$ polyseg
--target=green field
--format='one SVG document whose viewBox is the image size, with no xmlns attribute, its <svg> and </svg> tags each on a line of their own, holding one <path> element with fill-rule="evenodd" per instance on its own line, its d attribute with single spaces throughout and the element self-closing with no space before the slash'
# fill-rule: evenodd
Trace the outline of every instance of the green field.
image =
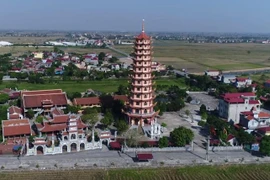
<svg viewBox="0 0 270 180">
<path fill-rule="evenodd" d="M 226 179 L 231 180 L 266 180 L 270 179 L 270 164 L 261 164 L 259 165 L 234 165 L 212 166 L 206 166 L 184 167 L 175 168 L 139 169 L 92 169 L 84 170 L 80 169 L 72 170 L 54 170 L 26 171 L 4 172 L 0 172 L 0 180 L 15 180 L 19 179 L 36 180 L 43 179 L 50 180 L 54 179 L 63 180 L 106 180 L 222 180 Z"/>
<path fill-rule="evenodd" d="M 170 40 L 154 40 L 153 47 L 154 54 L 153 55 L 155 60 L 168 65 L 172 65 L 178 69 L 188 69 L 189 72 L 201 72 L 207 69 L 231 70 L 240 69 L 248 69 L 259 68 L 263 67 L 270 66 L 270 50 L 269 52 L 270 45 L 268 44 L 243 43 L 239 44 L 224 44 L 206 43 L 202 44 L 194 43 L 186 43 L 178 41 Z M 114 47 L 127 53 L 132 52 L 132 46 L 126 45 L 118 45 Z"/>
<path fill-rule="evenodd" d="M 4 82 L 0 85 L 0 89 L 2 89 L 11 85 L 16 84 L 20 90 L 25 90 L 23 89 L 30 90 L 34 90 L 55 89 L 63 89 L 63 91 L 68 92 L 83 92 L 87 90 L 87 89 L 91 89 L 107 93 L 115 92 L 120 84 L 125 85 L 129 84 L 128 83 L 128 79 L 116 79 L 112 80 L 91 81 L 59 81 L 59 83 L 34 84 L 23 82 L 20 83 Z M 183 87 L 185 87 L 184 83 L 182 79 L 155 79 L 156 85 L 175 85 Z"/>
</svg>

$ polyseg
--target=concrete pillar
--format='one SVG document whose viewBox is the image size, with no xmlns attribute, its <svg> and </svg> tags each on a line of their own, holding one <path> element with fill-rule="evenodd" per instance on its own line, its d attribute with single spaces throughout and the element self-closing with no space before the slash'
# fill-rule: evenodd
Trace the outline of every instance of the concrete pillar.
<svg viewBox="0 0 270 180">
<path fill-rule="evenodd" d="M 55 138 L 53 134 L 52 135 L 52 149 L 54 152 L 55 142 Z"/>
<path fill-rule="evenodd" d="M 151 126 L 151 139 L 153 139 L 153 123 Z"/>
<path fill-rule="evenodd" d="M 154 134 L 157 134 L 157 124 L 155 122 L 154 127 Z"/>
<path fill-rule="evenodd" d="M 161 133 L 161 125 L 158 124 L 158 135 L 162 134 Z"/>
<path fill-rule="evenodd" d="M 115 142 L 117 138 L 117 131 L 114 132 Z"/>
<path fill-rule="evenodd" d="M 92 128 L 92 142 L 93 144 L 95 142 L 94 137 L 95 139 L 94 131 Z"/>
</svg>

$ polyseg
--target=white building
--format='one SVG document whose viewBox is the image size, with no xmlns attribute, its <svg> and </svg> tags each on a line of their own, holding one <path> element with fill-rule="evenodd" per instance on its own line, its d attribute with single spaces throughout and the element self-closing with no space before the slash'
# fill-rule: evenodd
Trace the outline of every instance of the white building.
<svg viewBox="0 0 270 180">
<path fill-rule="evenodd" d="M 7 46 L 12 46 L 13 44 L 9 42 L 4 41 L 0 41 L 0 47 Z"/>
<path fill-rule="evenodd" d="M 236 78 L 236 76 L 231 74 L 225 74 L 227 75 L 223 75 L 219 78 L 222 83 L 229 84 L 234 82 Z"/>
<path fill-rule="evenodd" d="M 240 117 L 240 124 L 244 127 L 248 129 L 253 130 L 262 127 L 269 126 L 270 120 L 270 114 L 265 112 L 263 112 L 254 107 L 251 111 L 249 111 L 241 112 Z"/>
<path fill-rule="evenodd" d="M 219 111 L 219 116 L 226 119 L 230 122 L 234 122 L 232 123 L 237 124 L 239 123 L 240 116 L 240 113 L 245 111 L 249 111 L 254 107 L 256 107 L 259 111 L 261 103 L 259 100 L 256 100 L 256 96 L 255 93 L 250 92 L 246 92 L 244 93 L 226 93 L 223 95 L 222 95 L 220 100 L 219 101 L 219 107 L 218 105 Z"/>
<path fill-rule="evenodd" d="M 205 73 L 205 75 L 212 77 L 216 77 L 220 75 L 220 71 L 216 70 L 206 70 Z"/>
<path fill-rule="evenodd" d="M 252 83 L 252 79 L 248 78 L 238 77 L 236 78 L 234 83 L 235 87 L 240 88 L 242 88 L 250 86 Z"/>
</svg>

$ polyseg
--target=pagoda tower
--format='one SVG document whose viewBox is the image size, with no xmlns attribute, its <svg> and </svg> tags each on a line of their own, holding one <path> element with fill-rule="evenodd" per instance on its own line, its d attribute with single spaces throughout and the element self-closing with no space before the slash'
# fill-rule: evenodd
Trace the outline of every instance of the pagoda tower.
<svg viewBox="0 0 270 180">
<path fill-rule="evenodd" d="M 151 64 L 152 66 L 152 45 L 151 47 L 152 39 L 144 32 L 144 22 L 143 20 L 142 28 L 142 32 L 135 38 L 134 49 L 134 54 L 132 67 L 131 82 L 131 86 L 129 100 L 129 104 L 127 113 L 129 121 L 129 124 L 133 125 L 137 125 L 144 126 L 144 124 L 152 124 L 157 116 L 158 112 L 155 112 L 154 107 L 155 106 L 154 99 L 155 98 L 153 84 L 154 86 Z"/>
</svg>

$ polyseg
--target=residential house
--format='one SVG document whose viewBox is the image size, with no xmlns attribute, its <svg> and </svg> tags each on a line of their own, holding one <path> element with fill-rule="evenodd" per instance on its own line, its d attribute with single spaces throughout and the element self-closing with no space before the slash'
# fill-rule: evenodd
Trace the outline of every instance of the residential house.
<svg viewBox="0 0 270 180">
<path fill-rule="evenodd" d="M 205 73 L 206 76 L 215 77 L 216 77 L 220 75 L 220 71 L 218 70 L 206 70 Z"/>
<path fill-rule="evenodd" d="M 43 53 L 41 52 L 34 52 L 33 55 L 34 55 L 34 59 L 43 59 Z"/>
<path fill-rule="evenodd" d="M 253 130 L 258 128 L 261 127 L 265 126 L 269 126 L 270 120 L 270 114 L 265 112 L 263 112 L 259 110 L 256 109 L 258 108 L 253 107 L 252 110 L 248 111 L 241 112 L 240 115 L 240 125 L 241 125 L 246 128 L 249 129 Z"/>
<path fill-rule="evenodd" d="M 55 68 L 54 73 L 55 71 L 55 75 L 62 75 L 64 72 L 63 68 Z"/>
<path fill-rule="evenodd" d="M 236 76 L 231 74 L 224 74 L 226 75 L 221 75 L 219 79 L 220 79 L 221 82 L 227 84 L 234 83 L 236 78 Z"/>
<path fill-rule="evenodd" d="M 240 113 L 245 111 L 249 111 L 254 107 L 256 107 L 259 111 L 261 104 L 262 103 L 258 100 L 256 100 L 256 94 L 252 92 L 245 92 L 241 93 L 226 93 L 220 96 L 219 105 L 218 107 L 219 111 L 219 116 L 223 118 L 227 119 L 228 122 L 233 122 L 234 124 L 238 124 L 240 119 Z"/>
<path fill-rule="evenodd" d="M 114 70 L 120 70 L 120 65 L 118 64 L 111 64 L 111 69 Z"/>
<path fill-rule="evenodd" d="M 153 71 L 157 71 L 158 72 L 166 70 L 166 66 L 160 63 L 156 62 L 153 61 L 151 66 L 152 70 Z"/>
<path fill-rule="evenodd" d="M 270 88 L 270 80 L 268 80 L 264 82 L 264 87 L 266 88 Z"/>
<path fill-rule="evenodd" d="M 252 79 L 243 77 L 238 77 L 236 78 L 234 83 L 235 87 L 240 88 L 242 88 L 250 86 L 252 83 Z"/>
</svg>

